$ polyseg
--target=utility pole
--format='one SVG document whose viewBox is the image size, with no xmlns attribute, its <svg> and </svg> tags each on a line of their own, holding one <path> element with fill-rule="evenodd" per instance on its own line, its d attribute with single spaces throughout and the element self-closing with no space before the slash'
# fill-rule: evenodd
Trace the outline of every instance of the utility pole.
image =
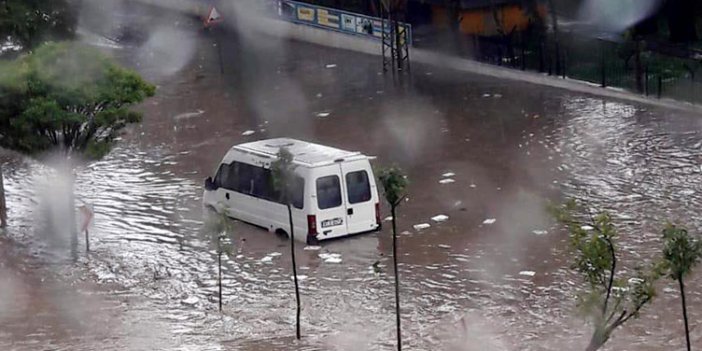
<svg viewBox="0 0 702 351">
<path fill-rule="evenodd" d="M 404 13 L 404 5 L 405 0 L 378 0 L 381 20 L 381 48 L 383 63 L 383 71 L 386 72 L 390 69 L 400 71 L 410 68 L 409 51 L 409 35 L 408 28 L 405 24 L 400 22 L 400 15 Z"/>
</svg>

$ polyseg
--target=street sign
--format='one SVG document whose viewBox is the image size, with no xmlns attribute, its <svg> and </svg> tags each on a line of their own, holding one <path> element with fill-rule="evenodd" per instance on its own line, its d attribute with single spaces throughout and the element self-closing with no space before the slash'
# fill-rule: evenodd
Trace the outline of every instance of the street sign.
<svg viewBox="0 0 702 351">
<path fill-rule="evenodd" d="M 81 217 L 80 228 L 80 232 L 84 232 L 88 230 L 88 229 L 92 223 L 92 222 L 94 215 L 92 208 L 87 205 L 82 205 L 79 207 L 80 219 Z"/>
<path fill-rule="evenodd" d="M 212 6 L 208 12 L 208 14 L 204 23 L 205 27 L 209 27 L 213 24 L 220 22 L 222 18 L 218 10 L 213 6 Z"/>
</svg>

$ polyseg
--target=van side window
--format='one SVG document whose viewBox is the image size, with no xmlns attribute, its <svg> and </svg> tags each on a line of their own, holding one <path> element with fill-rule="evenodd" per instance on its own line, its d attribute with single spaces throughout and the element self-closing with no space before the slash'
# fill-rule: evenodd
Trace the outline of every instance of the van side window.
<svg viewBox="0 0 702 351">
<path fill-rule="evenodd" d="M 290 197 L 291 203 L 295 208 L 299 209 L 303 209 L 304 205 L 304 180 L 302 177 L 296 176 L 293 181 Z"/>
<path fill-rule="evenodd" d="M 354 204 L 369 201 L 371 198 L 371 194 L 369 181 L 367 172 L 363 170 L 361 171 L 351 172 L 346 174 L 346 182 L 347 186 L 348 200 L 350 204 Z"/>
<path fill-rule="evenodd" d="M 242 163 L 238 162 L 234 162 L 233 165 L 235 165 L 237 172 L 237 184 L 234 190 L 242 194 L 251 195 L 253 191 L 254 179 L 253 169 L 254 167 L 247 164 Z"/>
<path fill-rule="evenodd" d="M 226 189 L 232 190 L 236 190 L 236 173 L 234 167 L 231 165 L 226 164 L 222 164 L 217 174 L 215 183 L 222 187 Z"/>
<path fill-rule="evenodd" d="M 317 195 L 318 207 L 321 209 L 326 209 L 336 207 L 341 205 L 341 193 L 339 176 L 334 175 L 321 177 L 316 180 Z"/>
</svg>

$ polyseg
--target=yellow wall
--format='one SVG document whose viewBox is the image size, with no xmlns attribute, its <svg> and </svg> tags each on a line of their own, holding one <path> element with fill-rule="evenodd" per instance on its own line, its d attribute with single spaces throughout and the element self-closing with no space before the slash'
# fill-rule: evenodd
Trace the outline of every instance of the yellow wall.
<svg viewBox="0 0 702 351">
<path fill-rule="evenodd" d="M 499 34 L 497 30 L 492 8 L 484 8 L 473 10 L 463 10 L 461 14 L 462 18 L 460 25 L 460 31 L 465 34 L 491 36 Z M 502 23 L 502 29 L 506 34 L 515 29 L 518 31 L 525 30 L 528 26 L 529 20 L 522 9 L 520 5 L 504 5 L 497 10 Z M 433 24 L 441 28 L 448 28 L 448 21 L 446 9 L 442 6 L 434 5 L 432 9 L 432 20 Z M 539 14 L 545 19 L 546 10 L 544 6 L 539 6 Z"/>
</svg>

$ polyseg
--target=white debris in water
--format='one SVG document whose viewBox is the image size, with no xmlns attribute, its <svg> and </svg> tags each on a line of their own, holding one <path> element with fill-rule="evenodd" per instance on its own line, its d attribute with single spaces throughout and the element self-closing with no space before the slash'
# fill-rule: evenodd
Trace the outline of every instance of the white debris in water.
<svg viewBox="0 0 702 351">
<path fill-rule="evenodd" d="M 196 117 L 201 115 L 206 111 L 198 109 L 196 112 L 189 112 L 180 114 L 173 117 L 174 120 L 177 120 L 188 119 Z"/>
<path fill-rule="evenodd" d="M 696 193 L 695 190 L 690 189 L 686 189 L 681 191 L 680 192 L 681 195 L 690 196 L 695 194 Z"/>
<path fill-rule="evenodd" d="M 318 255 L 318 256 L 323 259 L 325 263 L 341 263 L 342 261 L 341 255 L 336 253 L 322 253 Z"/>
<path fill-rule="evenodd" d="M 474 184 L 470 184 L 471 189 L 472 188 L 476 188 L 476 185 Z"/>
<path fill-rule="evenodd" d="M 401 232 L 400 235 L 411 235 L 412 233 L 408 231 L 404 230 L 406 231 Z"/>
<path fill-rule="evenodd" d="M 452 172 L 449 172 L 442 174 L 442 177 L 447 178 L 454 177 L 455 175 L 456 174 Z"/>
<path fill-rule="evenodd" d="M 266 257 L 263 257 L 260 261 L 264 263 L 269 262 L 271 262 L 273 258 L 274 257 L 268 256 L 264 256 Z"/>
<path fill-rule="evenodd" d="M 628 280 L 628 284 L 631 285 L 638 285 L 643 283 L 644 281 L 643 279 L 639 278 L 637 278 L 633 277 Z"/>
<path fill-rule="evenodd" d="M 663 292 L 666 293 L 673 294 L 677 294 L 677 291 L 675 289 L 668 287 L 667 287 L 663 289 Z"/>
<path fill-rule="evenodd" d="M 391 216 L 387 216 L 389 217 L 384 218 L 384 221 L 389 222 L 387 221 L 392 221 L 393 219 L 393 217 Z"/>
<path fill-rule="evenodd" d="M 334 68 L 338 66 L 335 64 L 328 64 L 324 67 L 329 68 Z"/>
<path fill-rule="evenodd" d="M 439 222 L 443 222 L 449 219 L 450 218 L 446 215 L 440 214 L 441 215 L 437 215 L 431 218 L 432 221 L 439 223 Z"/>
<path fill-rule="evenodd" d="M 277 257 L 282 255 L 283 254 L 278 252 L 274 252 L 268 255 L 272 257 Z"/>
<path fill-rule="evenodd" d="M 594 227 L 588 225 L 585 225 L 581 226 L 581 229 L 586 231 L 590 231 L 594 229 Z"/>
<path fill-rule="evenodd" d="M 330 112 L 320 112 L 316 114 L 318 116 L 316 117 L 324 118 L 329 116 L 330 114 Z"/>
<path fill-rule="evenodd" d="M 299 281 L 305 280 L 309 277 L 306 275 L 297 275 L 298 282 Z M 294 280 L 294 276 L 290 276 L 290 279 L 293 280 Z"/>
<path fill-rule="evenodd" d="M 248 131 L 244 131 L 242 134 L 243 136 L 247 136 L 252 135 L 256 132 L 252 130 L 247 130 Z"/>
<path fill-rule="evenodd" d="M 186 299 L 182 301 L 183 304 L 192 306 L 199 302 L 199 298 L 198 298 L 195 296 L 191 296 Z"/>
<path fill-rule="evenodd" d="M 519 271 L 519 275 L 524 276 L 533 277 L 536 273 L 533 271 L 521 271 L 520 273 Z"/>
<path fill-rule="evenodd" d="M 496 221 L 496 219 L 492 218 L 488 218 L 483 221 L 483 224 L 494 224 Z"/>
<path fill-rule="evenodd" d="M 484 98 L 490 97 L 492 95 L 488 93 L 485 93 L 481 96 Z"/>
<path fill-rule="evenodd" d="M 450 245 L 440 244 L 437 246 L 440 248 L 448 249 L 452 247 Z"/>
<path fill-rule="evenodd" d="M 421 230 L 429 228 L 431 225 L 427 223 L 421 223 L 413 226 L 414 229 L 418 231 Z"/>
<path fill-rule="evenodd" d="M 309 245 L 311 246 L 307 246 L 303 249 L 306 251 L 317 251 L 321 249 L 321 246 L 317 246 Z"/>
<path fill-rule="evenodd" d="M 324 260 L 325 263 L 333 263 L 337 264 L 342 262 L 342 259 L 339 257 L 333 257 Z"/>
<path fill-rule="evenodd" d="M 538 235 L 544 235 L 548 234 L 548 231 L 546 230 L 535 230 L 534 229 L 533 234 Z"/>
<path fill-rule="evenodd" d="M 456 180 L 449 178 L 445 178 L 447 179 L 443 179 L 438 182 L 441 184 L 448 184 L 456 182 L 454 181 Z"/>
<path fill-rule="evenodd" d="M 494 94 L 493 97 L 496 98 L 500 98 L 503 96 L 500 94 Z"/>
<path fill-rule="evenodd" d="M 320 92 L 321 93 L 317 93 L 316 96 L 318 98 L 322 98 L 323 96 L 324 95 Z"/>
</svg>

